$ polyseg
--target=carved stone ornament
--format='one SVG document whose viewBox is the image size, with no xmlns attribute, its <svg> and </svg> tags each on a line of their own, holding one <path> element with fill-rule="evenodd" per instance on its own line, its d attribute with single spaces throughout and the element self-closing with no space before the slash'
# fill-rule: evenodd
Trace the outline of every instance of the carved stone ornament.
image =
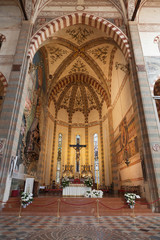
<svg viewBox="0 0 160 240">
<path fill-rule="evenodd" d="M 128 0 L 128 19 L 131 20 L 131 18 L 132 18 L 135 7 L 135 0 Z"/>
<path fill-rule="evenodd" d="M 154 144 L 152 147 L 153 151 L 158 152 L 160 151 L 160 145 L 158 144 Z"/>
<path fill-rule="evenodd" d="M 1 138 L 0 141 L 0 154 L 3 154 L 4 149 L 6 141 L 6 139 L 5 138 Z"/>
<path fill-rule="evenodd" d="M 32 9 L 32 0 L 29 0 L 25 1 L 25 9 L 28 19 L 32 18 L 31 17 Z"/>
</svg>

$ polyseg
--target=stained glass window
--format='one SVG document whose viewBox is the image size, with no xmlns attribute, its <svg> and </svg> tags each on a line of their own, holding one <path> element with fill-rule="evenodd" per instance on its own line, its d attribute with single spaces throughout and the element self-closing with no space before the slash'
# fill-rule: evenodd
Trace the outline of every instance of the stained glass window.
<svg viewBox="0 0 160 240">
<path fill-rule="evenodd" d="M 61 162 L 62 148 L 62 134 L 60 133 L 58 137 L 58 144 L 57 159 L 57 167 L 56 178 L 56 182 L 59 183 L 60 183 L 60 179 L 61 175 L 60 172 L 61 174 Z"/>
<path fill-rule="evenodd" d="M 99 184 L 99 165 L 98 150 L 98 135 L 96 132 L 94 135 L 94 162 L 95 176 L 95 183 L 97 183 L 98 182 Z"/>
</svg>

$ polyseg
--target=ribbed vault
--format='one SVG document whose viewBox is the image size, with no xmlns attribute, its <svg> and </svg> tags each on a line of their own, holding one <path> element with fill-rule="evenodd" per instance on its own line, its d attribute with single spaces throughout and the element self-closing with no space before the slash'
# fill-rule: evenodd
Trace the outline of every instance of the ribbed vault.
<svg viewBox="0 0 160 240">
<path fill-rule="evenodd" d="M 106 92 L 96 80 L 88 75 L 82 74 L 73 74 L 62 79 L 54 86 L 49 97 L 49 104 L 51 100 L 53 100 L 55 104 L 57 113 L 61 108 L 62 108 L 66 109 L 70 117 L 77 111 L 79 111 L 83 113 L 86 120 L 88 117 L 88 115 L 91 110 L 95 109 L 99 112 L 99 116 L 101 116 L 101 111 L 103 102 L 106 101 L 107 105 L 109 105 L 109 100 Z"/>
</svg>

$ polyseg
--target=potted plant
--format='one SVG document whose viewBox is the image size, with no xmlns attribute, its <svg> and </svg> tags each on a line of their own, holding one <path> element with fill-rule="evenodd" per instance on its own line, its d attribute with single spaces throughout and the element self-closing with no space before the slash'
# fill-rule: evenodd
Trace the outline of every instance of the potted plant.
<svg viewBox="0 0 160 240">
<path fill-rule="evenodd" d="M 26 208 L 31 202 L 32 204 L 33 198 L 33 194 L 31 193 L 22 192 L 21 197 L 21 204 L 23 208 Z"/>
<path fill-rule="evenodd" d="M 129 207 L 133 209 L 135 205 L 136 199 L 136 198 L 139 199 L 140 197 L 140 196 L 134 193 L 125 193 L 124 196 L 128 205 L 129 205 Z"/>
</svg>

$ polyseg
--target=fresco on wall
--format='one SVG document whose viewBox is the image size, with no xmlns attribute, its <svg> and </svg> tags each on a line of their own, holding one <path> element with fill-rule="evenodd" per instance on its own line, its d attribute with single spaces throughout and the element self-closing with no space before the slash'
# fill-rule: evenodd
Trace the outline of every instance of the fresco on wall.
<svg viewBox="0 0 160 240">
<path fill-rule="evenodd" d="M 134 116 L 132 116 L 127 122 L 127 115 L 122 121 L 120 125 L 119 126 L 119 133 L 115 139 L 115 144 L 117 160 L 117 163 L 120 164 L 124 162 L 125 162 L 124 156 L 126 150 L 128 159 L 132 157 L 139 152 L 137 136 Z"/>
<path fill-rule="evenodd" d="M 24 166 L 24 173 L 34 176 L 36 176 L 37 166 L 38 161 L 41 147 L 40 136 L 39 122 L 41 102 L 41 98 L 45 93 L 46 89 L 45 68 L 44 64 L 42 60 L 42 56 L 41 52 L 37 52 L 33 60 L 33 64 L 30 66 L 29 73 L 28 78 L 29 76 L 29 81 L 27 95 L 25 103 L 24 113 L 23 115 L 19 140 L 17 151 L 18 160 L 17 161 L 17 165 L 18 169 L 21 164 L 25 165 Z"/>
</svg>

